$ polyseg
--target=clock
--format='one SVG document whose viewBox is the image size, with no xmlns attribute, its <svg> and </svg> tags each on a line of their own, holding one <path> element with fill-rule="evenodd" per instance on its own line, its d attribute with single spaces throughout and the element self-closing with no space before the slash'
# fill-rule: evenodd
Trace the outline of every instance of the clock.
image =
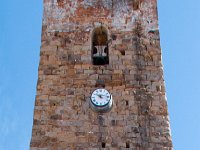
<svg viewBox="0 0 200 150">
<path fill-rule="evenodd" d="M 113 102 L 112 101 L 112 96 L 108 91 L 108 90 L 101 88 L 102 89 L 97 89 L 92 92 L 90 100 L 90 104 L 92 109 L 97 112 L 108 112 L 112 107 Z"/>
</svg>

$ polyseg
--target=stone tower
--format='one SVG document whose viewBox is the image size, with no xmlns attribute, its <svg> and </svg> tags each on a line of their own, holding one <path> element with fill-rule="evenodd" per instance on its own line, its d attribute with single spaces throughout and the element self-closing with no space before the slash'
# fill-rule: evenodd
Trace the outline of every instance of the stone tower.
<svg viewBox="0 0 200 150">
<path fill-rule="evenodd" d="M 38 78 L 37 91 L 34 112 L 34 122 L 30 147 L 31 150 L 97 150 L 101 149 L 112 150 L 171 150 L 172 146 L 163 74 L 163 68 L 161 60 L 161 54 L 160 41 L 158 27 L 157 4 L 156 0 L 44 0 L 44 9 L 42 31 L 42 38 Z M 103 94 L 97 94 L 103 90 L 107 97 Z"/>
</svg>

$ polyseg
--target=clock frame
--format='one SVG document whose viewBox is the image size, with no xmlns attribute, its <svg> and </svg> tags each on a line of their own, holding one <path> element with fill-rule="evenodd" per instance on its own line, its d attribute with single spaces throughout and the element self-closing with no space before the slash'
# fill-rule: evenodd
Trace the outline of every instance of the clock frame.
<svg viewBox="0 0 200 150">
<path fill-rule="evenodd" d="M 97 112 L 107 112 L 111 110 L 113 103 L 112 97 L 111 93 L 108 90 L 101 88 L 94 90 L 91 95 L 90 100 L 90 105 L 93 110 Z"/>
</svg>

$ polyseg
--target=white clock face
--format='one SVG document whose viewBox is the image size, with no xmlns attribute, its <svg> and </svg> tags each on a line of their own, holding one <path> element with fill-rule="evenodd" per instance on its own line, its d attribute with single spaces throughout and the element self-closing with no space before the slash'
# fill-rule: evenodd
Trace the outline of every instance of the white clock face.
<svg viewBox="0 0 200 150">
<path fill-rule="evenodd" d="M 99 107 L 107 105 L 110 101 L 111 99 L 111 94 L 105 89 L 97 89 L 92 93 L 91 98 L 91 102 L 96 106 L 101 106 Z"/>
</svg>

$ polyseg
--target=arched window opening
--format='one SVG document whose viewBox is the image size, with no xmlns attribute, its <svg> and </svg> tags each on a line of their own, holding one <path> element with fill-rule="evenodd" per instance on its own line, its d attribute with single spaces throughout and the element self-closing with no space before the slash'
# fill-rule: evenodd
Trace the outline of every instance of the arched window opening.
<svg viewBox="0 0 200 150">
<path fill-rule="evenodd" d="M 104 142 L 102 142 L 102 148 L 105 148 L 106 147 L 106 143 Z"/>
<path fill-rule="evenodd" d="M 126 142 L 126 148 L 130 148 L 130 143 L 128 142 Z"/>
<path fill-rule="evenodd" d="M 108 39 L 107 30 L 105 29 L 106 28 L 102 26 L 100 27 L 95 28 L 93 32 L 92 43 L 92 55 L 93 65 L 104 65 L 109 64 L 109 56 Z"/>
</svg>

